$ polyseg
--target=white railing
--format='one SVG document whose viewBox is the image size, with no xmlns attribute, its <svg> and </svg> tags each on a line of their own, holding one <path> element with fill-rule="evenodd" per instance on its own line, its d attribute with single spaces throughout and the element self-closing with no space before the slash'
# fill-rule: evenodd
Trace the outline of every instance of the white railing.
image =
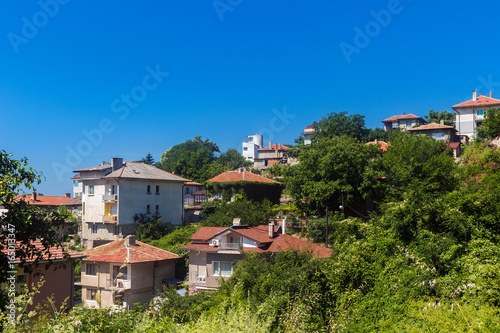
<svg viewBox="0 0 500 333">
<path fill-rule="evenodd" d="M 189 282 L 194 283 L 206 283 L 207 278 L 206 274 L 201 274 L 194 272 L 193 273 L 189 273 Z"/>
<path fill-rule="evenodd" d="M 103 195 L 103 200 L 107 202 L 114 202 L 118 201 L 118 194 L 109 194 L 107 195 Z"/>
<path fill-rule="evenodd" d="M 224 250 L 239 250 L 240 246 L 240 243 L 227 243 L 221 242 L 219 246 L 219 249 Z"/>
</svg>

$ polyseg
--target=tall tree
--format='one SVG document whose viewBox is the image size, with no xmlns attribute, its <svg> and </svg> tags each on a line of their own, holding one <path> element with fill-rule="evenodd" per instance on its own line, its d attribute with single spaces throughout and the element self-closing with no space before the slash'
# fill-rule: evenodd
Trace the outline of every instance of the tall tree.
<svg viewBox="0 0 500 333">
<path fill-rule="evenodd" d="M 485 114 L 485 118 L 482 124 L 477 128 L 478 134 L 481 138 L 491 139 L 495 137 L 500 136 L 500 109 L 498 108 L 487 109 Z"/>
<path fill-rule="evenodd" d="M 154 158 L 149 152 L 146 157 L 141 159 L 141 163 L 142 162 L 149 165 L 154 165 L 155 163 Z"/>
<path fill-rule="evenodd" d="M 377 169 L 377 163 L 382 153 L 374 146 L 368 146 L 355 138 L 343 135 L 330 138 L 322 138 L 309 148 L 302 151 L 299 156 L 300 163 L 285 169 L 285 184 L 290 193 L 297 201 L 297 205 L 304 211 L 323 216 L 326 204 L 335 204 L 337 208 L 343 199 L 348 204 L 358 203 L 370 196 L 376 196 L 381 189 L 382 184 L 380 180 L 383 176 Z"/>
<path fill-rule="evenodd" d="M 248 167 L 253 164 L 252 163 L 252 162 L 246 160 L 236 149 L 232 148 L 230 148 L 225 152 L 220 155 L 216 160 L 216 163 L 223 165 L 228 170 L 234 170 L 241 167 Z"/>
<path fill-rule="evenodd" d="M 191 179 L 195 181 L 202 182 L 206 180 L 206 171 L 211 163 L 215 160 L 215 153 L 220 152 L 218 145 L 207 139 L 203 141 L 201 140 L 201 136 L 196 136 L 196 137 L 183 143 L 173 146 L 162 154 L 161 161 L 157 166 L 167 171 L 173 172 L 177 175 Z"/>
<path fill-rule="evenodd" d="M 441 120 L 443 120 L 445 125 L 452 126 L 454 126 L 454 115 L 452 112 L 446 111 L 445 110 L 440 112 L 432 110 L 429 110 L 429 113 L 426 115 L 424 117 L 428 124 L 429 123 L 440 123 Z"/>
<path fill-rule="evenodd" d="M 339 136 L 344 135 L 352 137 L 362 141 L 366 141 L 368 137 L 369 131 L 365 126 L 364 116 L 357 114 L 347 115 L 349 114 L 345 111 L 338 113 L 331 113 L 326 116 L 322 117 L 321 121 L 312 123 L 315 130 L 312 136 L 312 140 L 316 141 L 324 137 L 331 138 L 335 136 Z"/>
</svg>

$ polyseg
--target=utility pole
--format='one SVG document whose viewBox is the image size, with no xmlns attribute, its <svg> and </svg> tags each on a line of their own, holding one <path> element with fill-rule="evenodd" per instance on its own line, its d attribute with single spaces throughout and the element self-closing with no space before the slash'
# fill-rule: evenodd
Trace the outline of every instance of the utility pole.
<svg viewBox="0 0 500 333">
<path fill-rule="evenodd" d="M 328 204 L 326 207 L 326 232 L 325 247 L 328 248 Z"/>
</svg>

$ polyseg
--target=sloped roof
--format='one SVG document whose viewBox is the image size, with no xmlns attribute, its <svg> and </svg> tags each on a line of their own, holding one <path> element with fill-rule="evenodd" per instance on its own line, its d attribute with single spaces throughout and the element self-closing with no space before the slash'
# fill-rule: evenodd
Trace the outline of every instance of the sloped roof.
<svg viewBox="0 0 500 333">
<path fill-rule="evenodd" d="M 199 190 L 201 191 L 194 192 L 193 195 L 205 195 L 205 190 Z"/>
<path fill-rule="evenodd" d="M 127 246 L 126 240 L 132 236 L 127 236 L 127 238 L 108 243 L 83 252 L 88 257 L 84 260 L 93 261 L 115 263 L 138 263 L 160 261 L 179 258 L 178 255 L 156 247 L 143 243 L 139 241 L 135 241 L 135 245 Z"/>
<path fill-rule="evenodd" d="M 285 150 L 290 149 L 290 147 L 277 143 L 269 147 L 269 146 L 267 147 L 258 149 L 258 151 L 262 151 L 277 150 Z"/>
<path fill-rule="evenodd" d="M 111 164 L 107 163 L 103 163 L 103 164 L 96 166 L 85 168 L 78 169 L 73 172 L 91 171 L 105 170 L 110 168 L 112 167 Z"/>
<path fill-rule="evenodd" d="M 197 182 L 191 181 L 189 181 L 185 183 L 185 185 L 190 186 L 201 186 L 203 185 Z"/>
<path fill-rule="evenodd" d="M 447 143 L 447 146 L 453 149 L 455 149 L 459 147 L 460 146 L 460 142 L 450 142 L 452 143 Z"/>
<path fill-rule="evenodd" d="M 489 106 L 500 105 L 500 100 L 490 97 L 479 94 L 476 99 L 476 101 L 473 101 L 472 99 L 465 102 L 460 103 L 452 107 L 453 109 L 458 108 L 473 107 L 480 106 L 478 107 L 485 106 Z"/>
<path fill-rule="evenodd" d="M 36 200 L 37 201 L 32 201 L 32 195 L 18 195 L 14 201 L 18 201 L 22 199 L 28 203 L 32 205 L 41 206 L 55 206 L 59 205 L 63 202 L 68 201 L 69 198 L 65 196 L 53 196 L 37 195 Z"/>
<path fill-rule="evenodd" d="M 63 202 L 59 203 L 60 206 L 73 206 L 82 205 L 82 196 L 79 196 L 75 198 L 66 198 L 69 199 Z"/>
<path fill-rule="evenodd" d="M 380 146 L 380 148 L 379 149 L 383 151 L 387 151 L 388 145 L 389 144 L 384 141 L 380 141 L 374 142 L 376 141 L 372 141 L 365 144 L 368 145 L 374 145 L 379 144 Z"/>
<path fill-rule="evenodd" d="M 235 171 L 226 171 L 208 180 L 207 179 L 207 183 L 216 182 L 231 182 L 244 181 L 253 182 L 270 183 L 274 183 L 279 184 L 279 182 L 270 179 L 259 175 L 254 174 L 250 172 L 242 171 L 243 172 Z"/>
<path fill-rule="evenodd" d="M 439 123 L 430 123 L 428 124 L 427 124 L 412 128 L 408 129 L 408 131 L 423 131 L 427 130 L 444 129 L 449 129 L 454 131 L 457 132 L 457 130 L 453 127 L 455 126 L 443 125 Z"/>
<path fill-rule="evenodd" d="M 217 252 L 220 248 L 209 245 L 210 240 L 228 231 L 240 234 L 246 238 L 260 243 L 261 247 L 243 247 L 243 252 L 255 252 L 259 253 L 268 252 L 280 252 L 290 250 L 294 250 L 310 252 L 315 257 L 327 257 L 331 256 L 332 250 L 310 242 L 288 235 L 279 233 L 280 228 L 278 224 L 274 226 L 274 238 L 270 239 L 268 233 L 269 225 L 260 225 L 255 227 L 245 227 L 245 226 L 221 228 L 215 227 L 200 227 L 190 239 L 193 242 L 182 247 L 179 249 L 213 252 Z"/>
<path fill-rule="evenodd" d="M 70 259 L 82 258 L 85 256 L 84 254 L 76 251 L 74 251 L 60 247 L 53 246 L 48 248 L 48 253 L 45 252 L 45 248 L 40 240 L 30 241 L 30 246 L 34 246 L 37 251 L 42 251 L 44 252 L 43 256 L 41 260 L 44 261 L 49 260 L 47 259 L 56 260 L 65 259 L 64 252 L 68 255 L 66 258 Z M 25 249 L 26 245 L 18 241 L 16 244 L 16 253 L 20 249 Z M 3 254 L 6 255 L 8 254 L 8 249 L 6 246 L 2 251 Z M 21 262 L 18 255 L 16 255 L 16 259 L 15 263 L 18 264 Z M 30 258 L 25 260 L 28 262 L 33 262 L 37 258 Z"/>
<path fill-rule="evenodd" d="M 141 179 L 162 180 L 181 182 L 186 182 L 190 180 L 177 176 L 171 173 L 147 164 L 140 162 L 124 162 L 124 164 L 121 168 L 116 170 L 105 176 L 105 178 Z"/>
<path fill-rule="evenodd" d="M 70 179 L 79 179 L 80 178 L 80 174 L 78 174 L 73 177 Z"/>
<path fill-rule="evenodd" d="M 412 114 L 408 114 L 406 115 L 399 115 L 393 116 L 384 120 L 381 121 L 384 122 L 391 122 L 399 120 L 410 119 L 422 119 L 420 120 L 424 121 L 424 119 L 418 116 Z"/>
</svg>

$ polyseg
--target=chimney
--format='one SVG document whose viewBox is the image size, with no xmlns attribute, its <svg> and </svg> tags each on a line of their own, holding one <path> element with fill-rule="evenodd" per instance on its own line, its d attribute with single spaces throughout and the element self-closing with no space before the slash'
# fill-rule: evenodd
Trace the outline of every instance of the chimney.
<svg viewBox="0 0 500 333">
<path fill-rule="evenodd" d="M 477 90 L 475 90 L 474 89 L 473 94 L 472 100 L 475 101 L 477 100 Z"/>
<path fill-rule="evenodd" d="M 286 229 L 286 216 L 285 216 L 282 221 L 282 234 L 285 234 L 286 232 L 285 227 Z"/>
<path fill-rule="evenodd" d="M 269 149 L 272 149 L 272 141 L 269 141 Z"/>
<path fill-rule="evenodd" d="M 376 144 L 378 144 L 378 139 L 375 139 L 374 142 Z"/>
<path fill-rule="evenodd" d="M 112 171 L 114 171 L 119 169 L 123 167 L 123 158 L 112 158 L 111 163 L 112 167 Z"/>
<path fill-rule="evenodd" d="M 65 193 L 65 195 L 67 198 L 71 198 L 71 193 Z"/>
<path fill-rule="evenodd" d="M 37 195 L 36 191 L 33 191 L 32 194 L 32 200 L 33 202 L 37 201 Z"/>
<path fill-rule="evenodd" d="M 135 246 L 136 244 L 136 236 L 134 235 L 130 235 L 125 238 L 125 245 L 126 247 Z"/>
<path fill-rule="evenodd" d="M 233 218 L 233 226 L 241 226 L 241 218 Z"/>
<path fill-rule="evenodd" d="M 272 218 L 269 224 L 269 239 L 273 239 L 274 233 L 274 221 Z"/>
<path fill-rule="evenodd" d="M 441 119 L 440 122 L 441 125 L 444 125 L 444 119 Z"/>
<path fill-rule="evenodd" d="M 490 98 L 492 98 L 492 91 L 490 89 Z"/>
</svg>

